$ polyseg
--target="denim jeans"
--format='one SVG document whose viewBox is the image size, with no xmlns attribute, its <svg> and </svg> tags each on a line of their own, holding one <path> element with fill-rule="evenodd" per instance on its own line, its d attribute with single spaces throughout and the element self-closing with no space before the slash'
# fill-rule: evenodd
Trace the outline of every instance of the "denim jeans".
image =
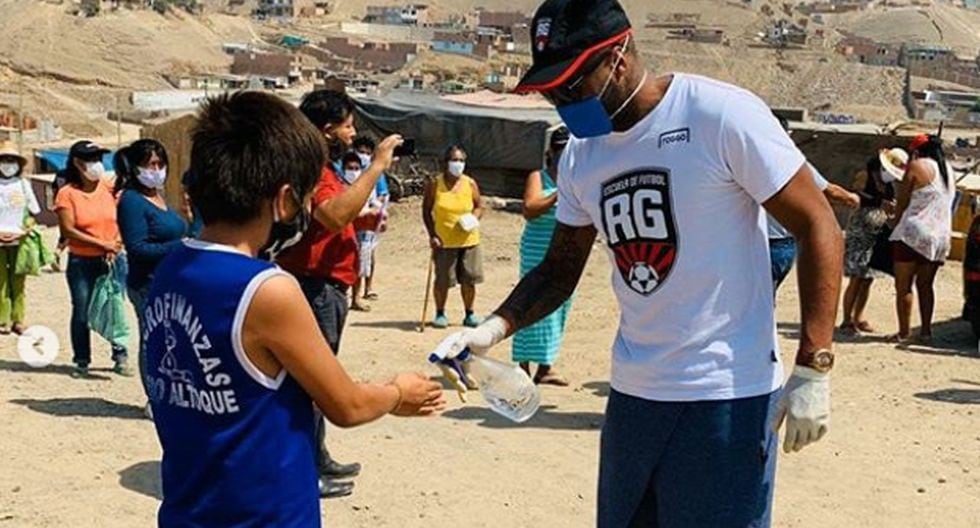
<svg viewBox="0 0 980 528">
<path fill-rule="evenodd" d="M 85 257 L 70 255 L 68 261 L 66 276 L 70 293 L 72 308 L 70 327 L 70 334 L 73 352 L 73 362 L 80 366 L 88 366 L 91 362 L 91 338 L 88 317 L 89 306 L 92 292 L 97 280 L 110 271 L 104 257 Z M 117 280 L 125 281 L 125 275 L 128 269 L 127 263 L 124 255 L 119 255 L 116 260 L 115 268 Z M 117 361 L 126 359 L 128 355 L 125 347 L 112 345 L 112 360 Z"/>
<path fill-rule="evenodd" d="M 778 437 L 771 427 L 781 392 L 734 400 L 675 402 L 652 401 L 624 394 L 613 390 L 607 404 L 606 420 L 601 435 L 597 527 L 603 528 L 649 527 L 664 528 L 735 527 L 744 528 L 766 528 L 770 527 Z"/>
<path fill-rule="evenodd" d="M 769 239 L 771 270 L 774 296 L 779 287 L 791 270 L 797 253 L 797 245 L 795 239 L 791 238 L 781 238 L 777 239 Z"/>
<path fill-rule="evenodd" d="M 338 354 L 342 334 L 348 312 L 348 302 L 346 290 L 324 279 L 299 276 L 298 280 L 305 297 L 310 305 L 320 329 L 334 354 Z M 325 432 L 326 426 L 325 419 L 318 407 L 314 407 L 316 423 L 317 466 L 321 469 L 332 460 L 325 442 Z"/>
<path fill-rule="evenodd" d="M 146 364 L 146 356 L 143 344 L 144 312 L 150 286 L 151 285 L 147 284 L 138 289 L 127 287 L 127 292 L 136 314 L 138 325 L 138 334 L 137 338 L 138 348 L 138 366 L 140 379 L 145 393 L 148 395 L 148 385 L 146 377 L 147 373 Z"/>
</svg>

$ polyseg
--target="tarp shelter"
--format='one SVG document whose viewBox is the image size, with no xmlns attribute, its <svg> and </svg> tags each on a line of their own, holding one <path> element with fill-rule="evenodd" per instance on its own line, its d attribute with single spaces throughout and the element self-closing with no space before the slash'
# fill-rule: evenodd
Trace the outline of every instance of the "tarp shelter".
<svg viewBox="0 0 980 528">
<path fill-rule="evenodd" d="M 542 166 L 548 130 L 561 123 L 557 113 L 549 108 L 508 107 L 505 99 L 495 104 L 467 104 L 430 94 L 397 90 L 381 97 L 355 98 L 357 109 L 356 125 L 360 133 L 367 133 L 379 138 L 395 133 L 415 139 L 417 152 L 421 158 L 441 159 L 449 145 L 461 144 L 468 152 L 467 172 L 478 180 L 483 191 L 489 194 L 514 197 L 522 196 L 526 175 Z"/>
<path fill-rule="evenodd" d="M 35 151 L 35 157 L 37 160 L 35 171 L 39 173 L 52 172 L 56 172 L 62 170 L 66 167 L 69 154 L 69 149 L 42 149 Z M 113 160 L 113 151 L 103 156 L 103 164 L 106 171 L 110 172 L 114 171 Z"/>
</svg>

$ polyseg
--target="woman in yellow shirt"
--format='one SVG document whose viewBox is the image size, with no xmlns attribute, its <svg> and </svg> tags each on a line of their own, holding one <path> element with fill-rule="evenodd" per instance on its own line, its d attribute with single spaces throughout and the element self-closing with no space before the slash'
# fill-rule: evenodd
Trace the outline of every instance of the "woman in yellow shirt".
<svg viewBox="0 0 980 528">
<path fill-rule="evenodd" d="M 480 241 L 479 221 L 483 212 L 479 188 L 475 181 L 464 173 L 467 156 L 465 150 L 460 145 L 453 145 L 446 151 L 444 172 L 429 182 L 425 190 L 422 213 L 425 226 L 428 233 L 435 263 L 434 295 L 436 306 L 436 316 L 432 325 L 437 328 L 446 328 L 450 324 L 444 312 L 449 289 L 459 283 L 465 310 L 464 326 L 475 327 L 480 323 L 473 310 L 476 293 L 476 285 L 483 281 L 482 258 L 479 245 Z"/>
</svg>

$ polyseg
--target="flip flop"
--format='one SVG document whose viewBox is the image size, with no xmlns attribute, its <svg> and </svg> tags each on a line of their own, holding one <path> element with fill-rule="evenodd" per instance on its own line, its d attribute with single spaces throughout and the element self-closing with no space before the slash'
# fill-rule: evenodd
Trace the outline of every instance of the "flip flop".
<svg viewBox="0 0 980 528">
<path fill-rule="evenodd" d="M 542 385 L 549 385 L 561 387 L 565 387 L 569 386 L 569 382 L 565 378 L 558 374 L 552 373 L 547 374 L 547 375 L 534 379 L 535 384 Z"/>
<path fill-rule="evenodd" d="M 353 311 L 364 312 L 370 312 L 372 309 L 368 306 L 357 304 L 356 305 L 352 305 L 350 309 Z"/>
<path fill-rule="evenodd" d="M 378 294 L 374 292 L 371 292 L 364 295 L 363 298 L 367 300 L 376 300 L 379 298 Z"/>
<path fill-rule="evenodd" d="M 868 321 L 861 321 L 854 325 L 859 332 L 869 333 L 874 333 L 875 330 Z"/>
</svg>

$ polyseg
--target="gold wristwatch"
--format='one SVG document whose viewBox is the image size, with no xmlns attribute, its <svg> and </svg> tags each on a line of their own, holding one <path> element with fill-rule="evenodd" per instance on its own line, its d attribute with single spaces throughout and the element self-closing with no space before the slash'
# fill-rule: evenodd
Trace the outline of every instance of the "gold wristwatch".
<svg viewBox="0 0 980 528">
<path fill-rule="evenodd" d="M 811 368 L 821 373 L 827 373 L 833 368 L 835 361 L 834 353 L 828 349 L 817 349 L 819 350 L 809 352 L 799 351 L 797 354 L 795 364 L 799 366 L 803 366 Z"/>
</svg>

